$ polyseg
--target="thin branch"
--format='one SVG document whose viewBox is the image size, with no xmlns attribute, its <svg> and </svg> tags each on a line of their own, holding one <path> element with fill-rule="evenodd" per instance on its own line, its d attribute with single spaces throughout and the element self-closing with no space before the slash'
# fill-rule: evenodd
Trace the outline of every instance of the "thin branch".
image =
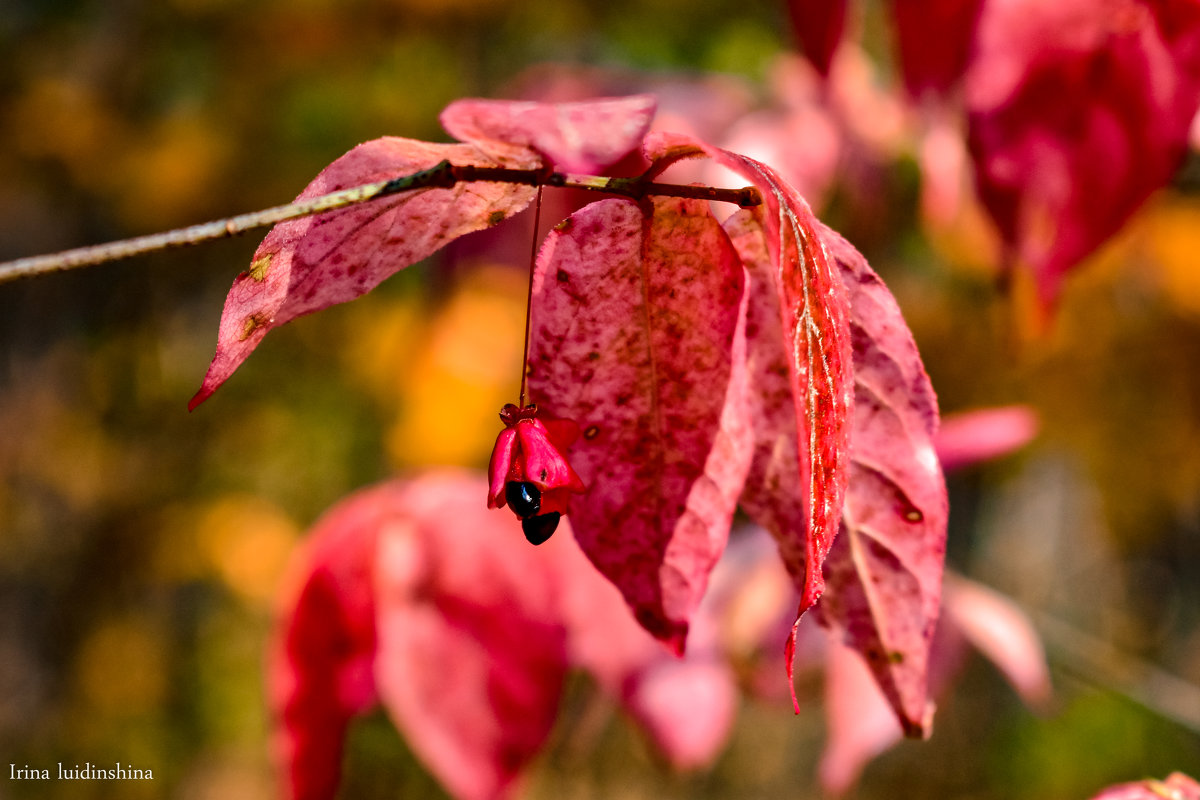
<svg viewBox="0 0 1200 800">
<path fill-rule="evenodd" d="M 157 251 L 232 237 L 254 229 L 274 225 L 284 221 L 326 212 L 408 191 L 451 187 L 460 182 L 495 182 L 582 189 L 638 199 L 649 194 L 729 202 L 745 207 L 757 205 L 762 201 L 755 188 L 727 189 L 646 182 L 639 178 L 610 178 L 551 172 L 544 169 L 517 169 L 453 164 L 444 161 L 432 167 L 409 175 L 354 187 L 285 205 L 155 234 L 0 263 L 0 283 L 17 279 L 109 262 Z"/>
</svg>

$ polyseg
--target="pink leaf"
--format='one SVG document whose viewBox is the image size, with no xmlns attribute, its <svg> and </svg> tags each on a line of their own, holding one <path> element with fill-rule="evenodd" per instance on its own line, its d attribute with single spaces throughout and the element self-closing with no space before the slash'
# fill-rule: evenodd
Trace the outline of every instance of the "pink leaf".
<svg viewBox="0 0 1200 800">
<path fill-rule="evenodd" d="M 570 635 L 571 663 L 588 671 L 604 691 L 619 699 L 669 765 L 681 770 L 709 765 L 726 743 L 736 715 L 737 693 L 732 672 L 716 650 L 713 625 L 706 615 L 707 600 L 690 635 L 688 652 L 682 659 L 666 651 L 632 616 L 619 591 L 595 570 L 573 543 L 569 546 L 576 556 L 562 569 L 568 591 L 562 604 Z"/>
<path fill-rule="evenodd" d="M 677 135 L 652 135 L 647 142 L 647 156 L 662 163 L 702 153 L 753 182 L 762 194 L 765 204 L 757 219 L 765 239 L 769 262 L 764 261 L 762 243 L 753 237 L 754 223 L 743 217 L 732 222 L 742 259 L 752 271 L 747 328 L 747 358 L 753 387 L 748 411 L 754 430 L 755 454 L 740 502 L 749 515 L 771 532 L 802 597 L 796 618 L 815 602 L 823 590 L 821 565 L 837 531 L 846 489 L 850 425 L 851 350 L 847 314 L 850 301 L 818 234 L 818 224 L 806 202 L 770 168 L 751 159 Z M 796 634 L 794 629 L 787 643 L 788 678 L 790 684 Z"/>
<path fill-rule="evenodd" d="M 788 7 L 794 31 L 804 53 L 824 78 L 828 76 L 834 55 L 843 36 L 847 7 L 847 0 L 788 0 Z"/>
<path fill-rule="evenodd" d="M 926 735 L 931 710 L 926 686 L 930 647 L 938 615 L 947 518 L 946 490 L 932 442 L 939 421 L 936 400 L 911 335 L 890 292 L 857 251 L 834 232 L 822 228 L 822 238 L 840 272 L 850 297 L 855 392 L 850 480 L 841 532 L 824 566 L 828 589 L 820 605 L 822 620 L 864 657 L 908 736 Z"/>
<path fill-rule="evenodd" d="M 532 187 L 498 183 L 461 183 L 449 188 L 432 188 L 407 192 L 317 215 L 276 224 L 255 252 L 250 269 L 236 278 L 226 300 L 219 329 L 217 351 L 200 389 L 188 405 L 193 409 L 211 395 L 253 351 L 268 331 L 300 316 L 359 297 L 396 272 L 425 257 L 461 235 L 494 225 L 524 208 L 534 196 Z M 329 165 L 296 199 L 310 198 L 353 186 L 404 176 L 448 160 L 457 165 L 536 167 L 539 160 L 533 152 L 512 147 L 506 159 L 496 160 L 472 145 L 426 143 L 392 136 L 363 143 Z"/>
<path fill-rule="evenodd" d="M 655 99 L 648 94 L 627 97 L 555 104 L 525 101 L 461 100 L 453 103 L 440 114 L 443 127 L 458 139 L 476 144 L 488 152 L 499 143 L 502 154 L 513 145 L 527 146 L 540 153 L 560 171 L 589 173 L 599 171 L 616 162 L 639 146 L 650 125 L 655 109 Z"/>
<path fill-rule="evenodd" d="M 827 723 L 827 739 L 818 767 L 820 785 L 831 795 L 840 796 L 846 793 L 857 781 L 865 764 L 894 745 L 901 737 L 902 732 L 895 715 L 882 695 L 872 673 L 859 654 L 833 642 L 826 653 L 825 688 L 825 711 Z"/>
<path fill-rule="evenodd" d="M 934 441 L 934 445 L 943 469 L 949 471 L 1006 455 L 1024 447 L 1037 434 L 1038 420 L 1035 410 L 1023 405 L 988 408 L 944 416 Z"/>
<path fill-rule="evenodd" d="M 1030 707 L 1044 707 L 1051 695 L 1050 676 L 1040 638 L 1026 614 L 1009 599 L 981 585 L 963 578 L 946 575 L 944 611 L 947 624 L 951 625 L 996 666 Z"/>
<path fill-rule="evenodd" d="M 898 58 L 905 85 L 910 95 L 918 99 L 927 92 L 945 94 L 960 80 L 966 68 L 983 0 L 892 0 L 891 8 L 895 23 Z"/>
<path fill-rule="evenodd" d="M 592 562 L 619 587 L 643 626 L 681 653 L 690 616 L 703 594 L 709 574 L 724 545 L 748 458 L 742 412 L 734 407 L 743 401 L 739 327 L 743 295 L 744 273 L 730 242 L 703 202 L 668 199 L 646 201 L 644 209 L 626 199 L 595 202 L 568 218 L 549 235 L 539 255 L 533 289 L 532 347 L 528 369 L 530 393 L 539 406 L 555 415 L 576 420 L 584 434 L 568 456 L 588 490 L 571 498 L 569 509 L 576 538 Z"/>
<path fill-rule="evenodd" d="M 1065 274 L 1124 224 L 1133 211 L 1174 176 L 1186 153 L 1189 127 L 1200 102 L 1200 6 L 1190 0 L 1071 0 L 1049 3 L 1038 0 L 994 0 L 985 4 L 979 23 L 977 48 L 967 79 L 969 138 L 979 192 L 1012 256 L 1034 273 L 1043 307 L 1053 306 Z"/>
<path fill-rule="evenodd" d="M 1177 772 L 1171 774 L 1163 781 L 1152 779 L 1109 787 L 1091 798 L 1091 800 L 1200 800 L 1200 784 L 1185 774 Z"/>
<path fill-rule="evenodd" d="M 566 667 L 566 632 L 557 607 L 561 594 L 559 569 L 566 543 L 535 550 L 513 542 L 509 517 L 488 512 L 479 500 L 484 490 L 476 478 L 446 474 L 385 488 L 376 498 L 393 509 L 393 518 L 381 527 L 375 586 L 379 603 L 377 679 L 382 701 L 413 750 L 457 799 L 479 800 L 506 796 L 517 777 L 542 746 L 554 722 Z"/>
<path fill-rule="evenodd" d="M 298 800 L 323 800 L 334 797 L 340 774 L 343 740 L 349 720 L 375 703 L 373 668 L 376 640 L 372 567 L 380 512 L 373 502 L 356 499 L 340 504 L 320 521 L 295 559 L 281 621 L 270 651 L 268 680 L 271 707 L 276 717 L 274 752 L 288 797 Z"/>
</svg>

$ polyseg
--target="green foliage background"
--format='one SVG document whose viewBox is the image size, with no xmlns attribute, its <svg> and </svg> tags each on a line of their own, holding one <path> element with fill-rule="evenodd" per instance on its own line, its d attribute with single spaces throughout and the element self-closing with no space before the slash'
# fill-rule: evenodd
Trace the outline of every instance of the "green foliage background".
<svg viewBox="0 0 1200 800">
<path fill-rule="evenodd" d="M 277 585 L 290 549 L 320 512 L 352 489 L 432 461 L 483 465 L 494 434 L 494 410 L 514 393 L 519 361 L 521 265 L 412 268 L 366 298 L 275 331 L 230 383 L 192 415 L 185 410 L 211 356 L 224 293 L 255 247 L 249 238 L 0 287 L 0 768 L 123 763 L 154 770 L 153 783 L 0 781 L 0 796 L 22 798 L 259 798 L 272 795 L 261 667 Z M 772 58 L 791 47 L 782 4 L 744 3 L 451 0 L 7 0 L 0 24 L 0 260 L 118 238 L 282 203 L 351 145 L 388 133 L 438 141 L 437 111 L 458 96 L 504 96 L 525 70 L 549 63 L 588 65 L 625 74 L 725 72 L 765 98 L 762 81 Z M 1051 331 L 1031 336 L 989 271 L 960 266 L 920 228 L 914 160 L 903 153 L 887 168 L 869 213 L 843 184 L 825 215 L 868 253 L 904 306 L 946 411 L 1011 402 L 1033 403 L 1043 418 L 1043 435 L 1024 455 L 952 478 L 952 562 L 1038 610 L 1095 635 L 1107 646 L 1200 684 L 1200 301 L 1200 283 L 1189 271 L 1200 208 L 1186 193 L 1166 192 L 1072 286 Z M 1200 768 L 1200 713 L 1189 694 L 1157 694 L 1107 652 L 1050 641 L 1061 703 L 1049 722 L 1031 716 L 989 667 L 975 661 L 942 707 L 932 742 L 902 745 L 868 768 L 859 797 L 1083 798 L 1106 783 Z M 813 775 L 823 730 L 816 692 L 798 719 L 782 704 L 746 700 L 731 746 L 708 774 L 669 776 L 619 715 L 580 680 L 569 692 L 560 726 L 532 781 L 532 797 L 817 797 Z M 440 796 L 381 714 L 354 730 L 344 797 Z M 886 23 L 868 3 L 867 45 L 886 59 Z M 1174 722 L 1128 698 L 1131 694 L 1183 717 Z"/>
</svg>

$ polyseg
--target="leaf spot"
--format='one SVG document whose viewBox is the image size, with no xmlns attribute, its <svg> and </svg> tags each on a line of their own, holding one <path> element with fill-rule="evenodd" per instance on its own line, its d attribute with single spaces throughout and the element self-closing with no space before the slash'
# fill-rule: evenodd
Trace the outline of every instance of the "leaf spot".
<svg viewBox="0 0 1200 800">
<path fill-rule="evenodd" d="M 253 261 L 249 270 L 249 274 L 252 279 L 257 282 L 261 282 L 265 279 L 270 267 L 272 258 L 272 254 L 267 254 Z"/>
<path fill-rule="evenodd" d="M 563 283 L 569 282 L 570 276 L 565 270 L 559 269 L 556 274 L 556 278 L 558 282 Z"/>
<path fill-rule="evenodd" d="M 239 340 L 244 341 L 250 337 L 256 329 L 270 322 L 262 312 L 257 312 L 247 317 L 243 322 L 242 331 Z"/>
<path fill-rule="evenodd" d="M 490 213 L 487 220 L 487 225 L 492 226 L 497 225 L 505 219 L 505 212 L 497 210 Z"/>
</svg>

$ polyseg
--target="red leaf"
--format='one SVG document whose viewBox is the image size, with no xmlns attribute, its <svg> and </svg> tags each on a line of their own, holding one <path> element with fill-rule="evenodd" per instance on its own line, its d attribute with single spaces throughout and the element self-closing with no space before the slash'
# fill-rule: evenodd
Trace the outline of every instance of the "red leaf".
<svg viewBox="0 0 1200 800">
<path fill-rule="evenodd" d="M 323 517 L 294 561 L 293 573 L 284 601 L 282 621 L 270 650 L 268 683 L 272 710 L 276 717 L 274 756 L 283 773 L 287 796 L 296 800 L 321 800 L 334 797 L 340 773 L 343 741 L 349 720 L 375 703 L 373 668 L 376 642 L 374 593 L 371 585 L 376 536 L 383 513 L 370 499 L 357 498 L 343 503 Z"/>
<path fill-rule="evenodd" d="M 794 31 L 804 53 L 824 78 L 828 76 L 833 58 L 844 32 L 847 7 L 847 0 L 789 0 L 788 7 Z"/>
<path fill-rule="evenodd" d="M 663 163 L 702 153 L 753 182 L 765 199 L 758 219 L 765 238 L 770 267 L 764 271 L 763 243 L 753 244 L 752 223 L 744 218 L 733 222 L 743 260 L 754 269 L 748 294 L 752 295 L 747 319 L 748 367 L 753 388 L 747 409 L 754 428 L 755 456 L 740 500 L 749 515 L 771 532 L 802 597 L 796 619 L 820 596 L 823 587 L 820 566 L 838 529 L 847 484 L 851 397 L 851 354 L 847 312 L 850 302 L 818 235 L 818 224 L 806 202 L 770 168 L 751 159 L 677 135 L 650 136 L 647 145 L 648 156 Z M 790 682 L 796 635 L 794 627 L 787 644 L 788 677 Z"/>
<path fill-rule="evenodd" d="M 461 183 L 451 188 L 433 188 L 403 193 L 306 218 L 276 224 L 255 252 L 250 270 L 237 276 L 226 300 L 219 329 L 217 351 L 200 389 L 188 405 L 192 410 L 214 392 L 252 352 L 268 331 L 300 316 L 359 297 L 396 272 L 421 259 L 463 234 L 488 227 L 523 209 L 534 197 L 533 187 L 499 183 Z M 392 136 L 363 143 L 329 165 L 296 199 L 310 198 L 346 188 L 410 174 L 448 160 L 457 165 L 536 167 L 539 159 L 530 151 L 512 148 L 508 160 L 493 159 L 472 145 L 426 143 Z"/>
<path fill-rule="evenodd" d="M 926 685 L 929 651 L 938 615 L 947 518 L 946 490 L 932 441 L 939 420 L 936 400 L 911 335 L 890 292 L 858 252 L 833 231 L 822 229 L 822 240 L 839 269 L 850 297 L 855 392 L 850 480 L 841 531 L 824 566 L 828 589 L 820 605 L 822 620 L 865 659 L 909 736 L 925 735 L 931 710 Z"/>
<path fill-rule="evenodd" d="M 588 491 L 570 500 L 572 526 L 580 546 L 601 572 L 619 587 L 644 627 L 682 653 L 689 618 L 704 592 L 708 574 L 724 546 L 749 455 L 740 404 L 744 393 L 738 328 L 743 291 L 743 270 L 729 241 L 703 202 L 656 198 L 643 206 L 619 198 L 597 202 L 574 214 L 552 231 L 539 254 L 534 282 L 529 384 L 532 399 L 552 414 L 576 420 L 584 434 L 569 456 Z"/>
<path fill-rule="evenodd" d="M 895 23 L 896 41 L 901 74 L 909 94 L 918 99 L 927 92 L 945 94 L 960 80 L 967 66 L 977 22 L 984 0 L 892 0 L 891 9 Z"/>
<path fill-rule="evenodd" d="M 1034 273 L 1043 307 L 1053 306 L 1065 274 L 1122 226 L 1136 208 L 1175 174 L 1186 154 L 1189 127 L 1200 101 L 1200 6 L 1190 0 L 1068 0 L 1050 3 L 1034 0 L 997 0 L 986 4 L 979 22 L 977 50 L 967 78 L 969 140 L 980 194 L 1013 256 Z"/>
<path fill-rule="evenodd" d="M 462 141 L 471 142 L 490 152 L 499 145 L 499 155 L 507 152 L 514 145 L 527 146 L 537 151 L 560 171 L 594 173 L 616 162 L 639 146 L 654 116 L 655 100 L 651 95 L 636 95 L 628 97 L 556 104 L 472 99 L 453 102 L 441 114 L 442 125 L 449 133 Z"/>
</svg>

